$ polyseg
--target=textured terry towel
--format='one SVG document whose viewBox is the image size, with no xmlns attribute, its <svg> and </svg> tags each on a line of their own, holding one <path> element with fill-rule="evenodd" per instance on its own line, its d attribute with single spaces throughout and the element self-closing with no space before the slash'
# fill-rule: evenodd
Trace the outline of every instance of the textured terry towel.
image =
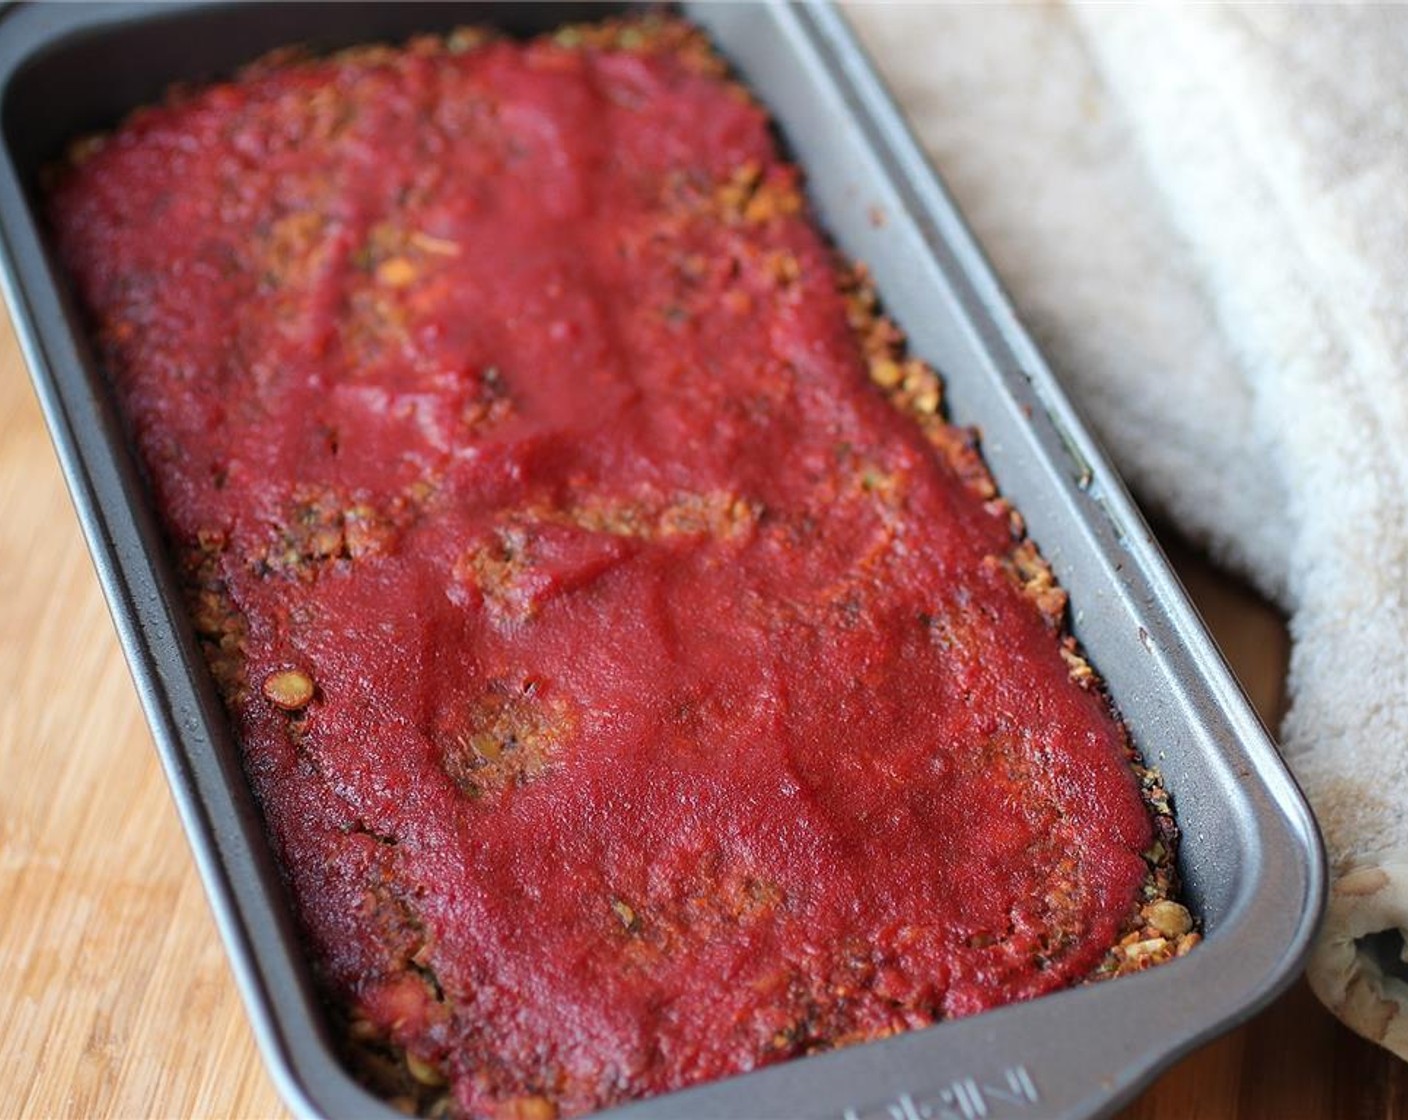
<svg viewBox="0 0 1408 1120">
<path fill-rule="evenodd" d="M 1281 603 L 1291 617 L 1290 709 L 1281 733 L 1284 753 L 1316 810 L 1332 863 L 1329 911 L 1308 970 L 1317 995 L 1349 1026 L 1408 1058 L 1408 985 L 1382 971 L 1362 937 L 1380 930 L 1408 930 L 1408 250 L 1408 7 L 860 5 L 848 12 L 1054 365 L 1140 495 Z"/>
</svg>

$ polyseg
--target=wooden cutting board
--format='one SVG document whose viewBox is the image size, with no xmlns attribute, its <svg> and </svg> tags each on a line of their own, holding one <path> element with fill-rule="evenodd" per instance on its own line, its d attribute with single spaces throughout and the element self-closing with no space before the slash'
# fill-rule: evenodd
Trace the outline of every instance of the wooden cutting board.
<svg viewBox="0 0 1408 1120">
<path fill-rule="evenodd" d="M 286 1115 L 257 1056 L 246 1021 L 7 318 L 0 314 L 0 1025 L 0 1114 L 33 1117 L 282 1117 Z M 1408 1067 L 1338 1026 L 1300 984 L 1252 1022 L 1181 1062 L 1123 1114 L 1137 1120 L 1387 1118 L 1408 1114 Z M 1280 711 L 1286 656 L 1285 630 L 1273 611 L 1181 548 L 1175 560 L 1258 707 L 1272 720 Z"/>
</svg>

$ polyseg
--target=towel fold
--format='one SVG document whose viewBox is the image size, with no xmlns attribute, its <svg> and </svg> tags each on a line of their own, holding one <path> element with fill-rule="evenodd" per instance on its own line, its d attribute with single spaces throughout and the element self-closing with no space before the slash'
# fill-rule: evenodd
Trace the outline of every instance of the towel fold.
<svg viewBox="0 0 1408 1120">
<path fill-rule="evenodd" d="M 884 6 L 847 9 L 1040 343 L 1140 496 L 1287 610 L 1293 643 L 1283 750 L 1316 811 L 1333 865 L 1329 911 L 1308 971 L 1314 991 L 1350 1027 L 1408 1058 L 1408 986 L 1385 970 L 1382 933 L 1408 933 L 1408 189 L 1408 8 L 1383 6 Z"/>
</svg>

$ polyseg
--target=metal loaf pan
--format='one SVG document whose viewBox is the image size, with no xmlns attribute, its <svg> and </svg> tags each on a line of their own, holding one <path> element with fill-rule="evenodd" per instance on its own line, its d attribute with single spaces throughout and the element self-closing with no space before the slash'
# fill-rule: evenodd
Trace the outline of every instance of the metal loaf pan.
<svg viewBox="0 0 1408 1120">
<path fill-rule="evenodd" d="M 810 196 L 827 231 L 847 254 L 870 264 L 886 306 L 908 333 L 914 351 L 945 372 L 952 418 L 980 428 L 987 462 L 1072 597 L 1074 627 L 1149 762 L 1161 766 L 1184 835 L 1181 864 L 1189 902 L 1205 924 L 1206 943 L 1165 967 L 881 1041 L 782 1065 L 619 1109 L 619 1117 L 831 1116 L 857 1120 L 1100 1115 L 1112 1111 L 1178 1056 L 1255 1012 L 1298 972 L 1322 904 L 1325 867 L 1309 811 L 1104 456 L 1085 431 L 1019 322 L 972 238 L 839 16 L 827 6 L 685 4 L 773 113 L 789 150 L 807 171 Z M 394 1116 L 357 1086 L 336 1060 L 231 734 L 193 639 L 137 470 L 67 285 L 48 250 L 37 200 L 39 170 L 77 133 L 114 126 L 131 107 L 159 98 L 171 81 L 213 78 L 275 46 L 295 41 L 326 48 L 485 21 L 519 34 L 601 14 L 602 7 L 564 4 L 20 5 L 0 17 L 0 229 L 8 301 L 151 727 L 260 1045 L 280 1091 L 297 1114 Z"/>
</svg>

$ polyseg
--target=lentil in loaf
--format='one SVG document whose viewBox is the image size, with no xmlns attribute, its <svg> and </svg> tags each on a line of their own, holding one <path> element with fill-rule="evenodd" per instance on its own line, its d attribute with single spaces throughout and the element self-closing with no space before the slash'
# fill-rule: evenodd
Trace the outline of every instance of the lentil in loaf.
<svg viewBox="0 0 1408 1120">
<path fill-rule="evenodd" d="M 1064 597 L 992 485 L 968 434 L 943 422 L 935 376 L 910 358 L 861 277 L 836 265 L 757 106 L 687 24 L 651 16 L 517 43 L 472 32 L 315 59 L 279 55 L 229 82 L 177 95 L 78 150 L 52 193 L 52 215 L 189 586 L 194 614 L 325 987 L 369 1076 L 410 1105 L 463 1116 L 565 1116 L 1003 1004 L 1172 955 L 1197 937 L 1167 893 L 1172 834 L 1166 813 L 1151 816 L 1124 733 L 1061 626 Z"/>
</svg>

